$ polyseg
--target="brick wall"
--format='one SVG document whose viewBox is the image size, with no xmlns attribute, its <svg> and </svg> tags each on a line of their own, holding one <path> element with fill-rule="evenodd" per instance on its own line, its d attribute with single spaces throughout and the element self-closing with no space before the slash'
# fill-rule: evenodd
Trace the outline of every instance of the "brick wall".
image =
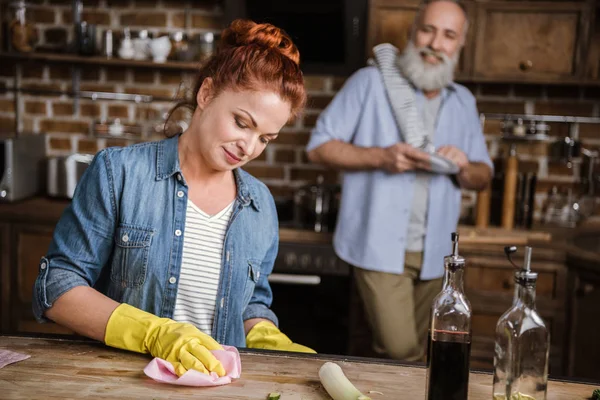
<svg viewBox="0 0 600 400">
<path fill-rule="evenodd" d="M 193 73 L 124 67 L 83 66 L 81 76 L 81 90 L 148 94 L 157 100 L 150 104 L 137 104 L 130 102 L 80 100 L 77 105 L 69 96 L 53 94 L 21 94 L 17 105 L 21 113 L 19 126 L 22 130 L 48 134 L 48 155 L 56 155 L 77 152 L 93 153 L 105 147 L 130 144 L 138 140 L 100 137 L 94 133 L 98 122 L 120 119 L 121 123 L 139 128 L 148 135 L 144 140 L 160 138 L 160 134 L 150 134 L 172 104 L 171 99 L 193 83 Z M 295 188 L 315 181 L 318 174 L 324 174 L 328 181 L 335 181 L 338 174 L 309 163 L 304 153 L 304 146 L 319 114 L 344 83 L 343 77 L 310 75 L 306 77 L 309 100 L 307 111 L 294 124 L 285 127 L 279 138 L 270 145 L 262 156 L 247 166 L 248 171 L 267 183 L 276 196 L 291 196 Z M 207 31 L 219 32 L 223 13 L 217 1 L 154 0 L 97 0 L 84 2 L 83 20 L 98 24 L 99 31 L 109 28 L 118 33 L 125 26 L 130 26 L 132 30 L 147 29 L 156 35 L 182 30 L 190 34 Z M 468 84 L 469 89 L 477 96 L 480 113 L 526 113 L 589 116 L 600 116 L 600 88 L 554 85 Z M 0 64 L 0 130 L 10 129 L 15 123 L 15 96 L 9 89 L 15 85 L 15 70 L 22 88 L 67 91 L 71 89 L 72 70 L 70 66 L 58 64 L 24 63 L 15 69 L 12 64 L 3 60 Z M 540 144 L 518 145 L 522 168 L 537 171 L 539 180 L 536 199 L 538 219 L 548 191 L 553 186 L 577 188 L 579 177 L 579 159 L 570 169 L 548 159 L 548 146 Z M 28 13 L 29 19 L 35 22 L 40 34 L 39 50 L 48 51 L 64 49 L 73 38 L 70 0 L 36 0 Z M 499 122 L 487 121 L 484 131 L 493 157 L 501 157 L 505 145 L 499 141 Z M 600 125 L 581 125 L 580 137 L 586 147 L 600 149 Z M 475 203 L 475 193 L 464 191 L 465 214 Z M 552 124 L 551 135 L 567 135 L 566 124 Z"/>
</svg>

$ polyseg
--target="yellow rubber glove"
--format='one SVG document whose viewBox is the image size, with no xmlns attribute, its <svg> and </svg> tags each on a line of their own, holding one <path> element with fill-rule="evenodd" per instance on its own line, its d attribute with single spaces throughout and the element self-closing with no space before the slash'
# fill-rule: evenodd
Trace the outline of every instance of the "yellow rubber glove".
<svg viewBox="0 0 600 400">
<path fill-rule="evenodd" d="M 217 360 L 210 350 L 223 350 L 222 346 L 210 336 L 202 332 L 192 324 L 186 323 L 180 323 L 167 318 L 161 318 L 126 304 L 121 304 L 114 311 L 109 319 L 106 329 L 105 342 L 109 346 L 141 353 L 149 353 L 153 356 L 161 358 L 172 363 L 178 376 L 182 375 L 190 368 L 208 374 L 215 371 L 220 377 L 226 374 L 221 362 Z"/>
<path fill-rule="evenodd" d="M 266 349 L 284 351 L 308 353 L 317 353 L 313 349 L 299 344 L 294 343 L 271 322 L 262 321 L 253 326 L 246 336 L 246 344 L 248 348 Z"/>
</svg>

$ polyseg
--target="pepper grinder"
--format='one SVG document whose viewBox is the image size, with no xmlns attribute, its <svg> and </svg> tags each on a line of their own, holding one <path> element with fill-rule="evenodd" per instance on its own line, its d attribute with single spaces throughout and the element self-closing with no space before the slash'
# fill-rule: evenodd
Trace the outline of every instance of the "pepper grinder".
<svg viewBox="0 0 600 400">
<path fill-rule="evenodd" d="M 516 145 L 513 143 L 510 147 L 509 156 L 506 161 L 504 174 L 505 178 L 504 185 L 504 191 L 502 207 L 502 228 L 510 230 L 514 227 L 515 204 L 518 170 L 518 161 L 516 149 Z"/>
</svg>

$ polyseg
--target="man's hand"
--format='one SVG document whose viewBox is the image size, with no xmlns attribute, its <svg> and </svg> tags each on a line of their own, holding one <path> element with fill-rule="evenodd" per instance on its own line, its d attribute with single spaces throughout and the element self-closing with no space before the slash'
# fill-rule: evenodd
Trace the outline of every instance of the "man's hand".
<svg viewBox="0 0 600 400">
<path fill-rule="evenodd" d="M 446 145 L 448 146 L 443 146 L 437 150 L 437 154 L 448 159 L 458 166 L 459 170 L 461 171 L 469 165 L 469 161 L 465 153 L 461 150 L 454 146 Z"/>
<path fill-rule="evenodd" d="M 381 168 L 392 173 L 400 173 L 416 169 L 430 170 L 430 156 L 426 153 L 417 149 L 412 146 L 405 143 L 397 143 L 382 150 L 382 157 Z"/>
<path fill-rule="evenodd" d="M 453 146 L 444 146 L 437 150 L 437 153 L 455 163 L 459 167 L 459 172 L 456 176 L 457 183 L 462 188 L 472 190 L 483 190 L 489 183 L 492 177 L 492 169 L 486 164 L 482 162 L 470 162 L 464 152 Z"/>
</svg>

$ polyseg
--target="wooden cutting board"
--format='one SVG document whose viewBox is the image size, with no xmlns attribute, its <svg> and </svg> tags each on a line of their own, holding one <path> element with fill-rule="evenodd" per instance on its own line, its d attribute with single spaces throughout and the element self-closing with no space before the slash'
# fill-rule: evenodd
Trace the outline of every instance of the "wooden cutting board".
<svg viewBox="0 0 600 400">
<path fill-rule="evenodd" d="M 203 399 L 220 400 L 257 399 L 264 400 L 270 392 L 276 391 L 282 393 L 281 400 L 315 400 L 330 399 L 320 384 L 317 373 L 320 366 L 326 361 L 334 361 L 339 363 L 350 380 L 364 393 L 375 390 L 384 394 L 369 393 L 373 400 L 423 399 L 425 390 L 425 368 L 415 366 L 405 366 L 394 363 L 387 364 L 357 359 L 350 361 L 324 355 L 307 355 L 242 351 L 242 377 L 227 386 L 207 388 L 194 388 L 158 383 L 145 376 L 142 370 L 151 359 L 147 356 L 113 349 L 100 344 L 80 341 L 0 336 L 0 349 L 7 349 L 31 355 L 29 359 L 0 368 L 0 399 L 54 399 L 77 398 L 110 399 Z M 595 386 L 582 384 L 551 381 L 549 385 L 548 400 L 573 400 L 590 398 Z M 490 374 L 472 373 L 470 377 L 469 400 L 490 400 L 492 391 L 491 387 L 492 379 Z"/>
</svg>

